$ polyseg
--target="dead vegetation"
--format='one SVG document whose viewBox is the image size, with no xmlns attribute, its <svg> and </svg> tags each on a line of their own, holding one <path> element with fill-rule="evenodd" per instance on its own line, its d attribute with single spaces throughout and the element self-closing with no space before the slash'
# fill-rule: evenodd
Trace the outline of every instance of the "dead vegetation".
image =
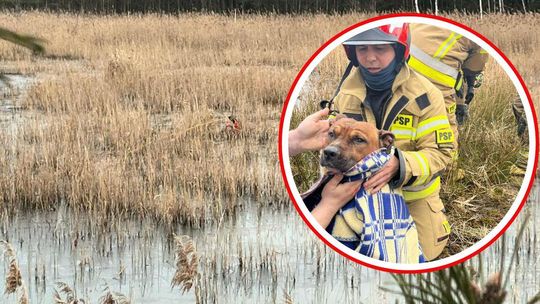
<svg viewBox="0 0 540 304">
<path fill-rule="evenodd" d="M 176 271 L 171 282 L 171 287 L 179 287 L 183 294 L 186 292 L 190 291 L 193 286 L 197 282 L 199 258 L 194 245 L 190 237 L 185 235 L 183 236 L 174 236 L 175 252 L 176 257 L 175 261 Z"/>
<path fill-rule="evenodd" d="M 9 267 L 5 281 L 5 287 L 4 294 L 17 294 L 17 304 L 28 304 L 29 300 L 27 288 L 22 278 L 21 272 L 17 260 L 16 253 L 14 249 L 11 244 L 7 242 L 2 240 L 0 243 L 4 248 L 3 256 L 7 259 Z"/>
<path fill-rule="evenodd" d="M 104 290 L 104 294 L 100 299 L 99 303 L 102 304 L 130 304 L 131 302 L 128 297 L 127 297 L 123 294 L 116 292 L 110 290 L 109 286 L 107 286 Z"/>
<path fill-rule="evenodd" d="M 53 297 L 54 301 L 55 304 L 82 304 L 87 303 L 82 299 L 78 298 L 76 293 L 74 289 L 66 283 L 64 282 L 57 282 L 56 284 L 57 288 L 54 289 Z"/>
<path fill-rule="evenodd" d="M 149 15 L 139 16 L 99 16 L 26 12 L 17 14 L 4 13 L 1 26 L 46 39 L 49 57 L 33 59 L 29 51 L 0 42 L 0 55 L 5 61 L 5 70 L 37 76 L 37 81 L 17 103 L 26 119 L 14 126 L 16 131 L 0 134 L 0 143 L 11 148 L 0 151 L 0 165 L 10 169 L 0 173 L 0 187 L 4 208 L 10 211 L 53 208 L 62 199 L 73 209 L 90 211 L 98 218 L 120 215 L 151 217 L 160 222 L 200 225 L 209 219 L 236 212 L 246 197 L 256 198 L 260 205 L 287 203 L 277 164 L 276 140 L 280 109 L 293 78 L 306 59 L 321 43 L 346 26 L 369 17 L 363 14 L 298 16 L 256 15 L 241 15 L 234 20 L 222 15 L 186 14 L 181 17 Z M 538 38 L 534 35 L 522 42 L 516 32 L 535 20 L 535 15 L 504 17 L 516 25 L 502 32 L 498 15 L 492 15 L 475 24 L 475 29 L 493 39 L 521 69 L 527 80 L 531 81 L 536 64 L 526 53 Z M 339 50 L 329 55 L 318 67 L 320 90 L 314 90 L 306 99 L 305 103 L 315 103 L 331 94 L 344 66 L 345 58 Z M 233 135 L 223 131 L 228 115 L 235 115 L 242 123 L 242 131 Z M 472 23 L 475 19 L 466 15 L 450 16 L 465 23 Z M 492 164 L 486 168 L 488 176 L 497 164 Z M 53 55 L 57 58 L 80 58 L 76 60 L 48 59 Z M 503 123 L 510 123 L 510 117 L 504 112 Z"/>
</svg>

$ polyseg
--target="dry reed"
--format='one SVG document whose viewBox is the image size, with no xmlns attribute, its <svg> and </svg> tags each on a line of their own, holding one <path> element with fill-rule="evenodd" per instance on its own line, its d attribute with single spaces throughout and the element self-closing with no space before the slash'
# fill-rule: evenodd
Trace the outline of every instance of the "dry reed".
<svg viewBox="0 0 540 304">
<path fill-rule="evenodd" d="M 4 248 L 4 255 L 9 261 L 9 269 L 6 277 L 5 288 L 4 294 L 12 294 L 16 293 L 18 297 L 18 304 L 25 304 L 29 303 L 28 293 L 26 287 L 22 278 L 21 272 L 17 262 L 16 253 L 14 249 L 11 244 L 7 242 L 2 240 L 0 244 L 2 244 Z"/>
<path fill-rule="evenodd" d="M 189 236 L 175 236 L 174 237 L 176 257 L 175 262 L 176 270 L 171 282 L 171 287 L 179 286 L 182 292 L 182 294 L 190 290 L 197 281 L 199 258 L 192 240 Z"/>
<path fill-rule="evenodd" d="M 61 282 L 57 282 L 56 284 L 57 288 L 54 289 L 53 299 L 55 304 L 83 304 L 86 302 L 82 299 L 79 299 L 76 294 L 75 290 L 68 285 L 67 283 Z M 64 297 L 62 295 L 63 293 Z"/>
<path fill-rule="evenodd" d="M 104 290 L 104 295 L 100 298 L 99 303 L 102 304 L 130 304 L 131 302 L 128 297 L 120 293 L 116 292 L 110 290 L 109 286 L 107 286 Z"/>
</svg>

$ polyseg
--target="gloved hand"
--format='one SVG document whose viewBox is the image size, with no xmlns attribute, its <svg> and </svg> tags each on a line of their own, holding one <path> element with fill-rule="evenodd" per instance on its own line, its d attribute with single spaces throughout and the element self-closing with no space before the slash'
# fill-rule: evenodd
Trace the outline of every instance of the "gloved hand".
<svg viewBox="0 0 540 304">
<path fill-rule="evenodd" d="M 468 105 L 466 104 L 457 104 L 456 106 L 456 110 L 455 112 L 457 121 L 460 126 L 464 124 L 464 123 L 468 118 L 469 117 L 468 110 Z"/>
<path fill-rule="evenodd" d="M 474 79 L 474 83 L 473 87 L 476 89 L 480 87 L 483 83 L 484 77 L 484 73 L 482 72 L 478 73 L 477 73 Z"/>
</svg>

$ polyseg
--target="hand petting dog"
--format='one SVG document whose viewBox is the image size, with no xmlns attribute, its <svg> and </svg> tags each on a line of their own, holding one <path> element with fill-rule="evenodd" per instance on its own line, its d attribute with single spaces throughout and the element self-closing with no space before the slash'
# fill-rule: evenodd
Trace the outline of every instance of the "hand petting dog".
<svg viewBox="0 0 540 304">
<path fill-rule="evenodd" d="M 329 120 L 324 119 L 329 115 L 329 109 L 325 108 L 305 118 L 296 129 L 289 131 L 288 137 L 289 141 L 289 155 L 293 156 L 306 151 L 316 151 L 325 147 L 329 142 L 328 135 L 328 131 L 330 127 Z"/>
</svg>

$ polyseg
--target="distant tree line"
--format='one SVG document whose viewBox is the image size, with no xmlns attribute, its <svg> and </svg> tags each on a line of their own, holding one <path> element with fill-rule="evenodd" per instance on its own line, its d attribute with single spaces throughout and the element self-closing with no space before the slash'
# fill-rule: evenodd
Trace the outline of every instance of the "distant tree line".
<svg viewBox="0 0 540 304">
<path fill-rule="evenodd" d="M 458 11 L 472 13 L 504 12 L 508 13 L 529 12 L 537 12 L 540 8 L 540 0 L 479 0 L 475 1 L 465 0 L 447 0 L 443 1 L 431 0 L 399 0 L 395 1 L 381 0 L 269 0 L 136 0 L 0 0 L 0 9 L 20 10 L 27 9 L 35 9 L 53 11 L 62 11 L 88 13 L 115 13 L 119 14 L 149 12 L 165 13 L 188 12 L 207 12 L 230 13 L 234 12 L 255 13 L 265 13 L 269 12 L 280 13 L 341 13 L 353 11 L 373 12 L 394 11 L 445 12 Z"/>
</svg>

